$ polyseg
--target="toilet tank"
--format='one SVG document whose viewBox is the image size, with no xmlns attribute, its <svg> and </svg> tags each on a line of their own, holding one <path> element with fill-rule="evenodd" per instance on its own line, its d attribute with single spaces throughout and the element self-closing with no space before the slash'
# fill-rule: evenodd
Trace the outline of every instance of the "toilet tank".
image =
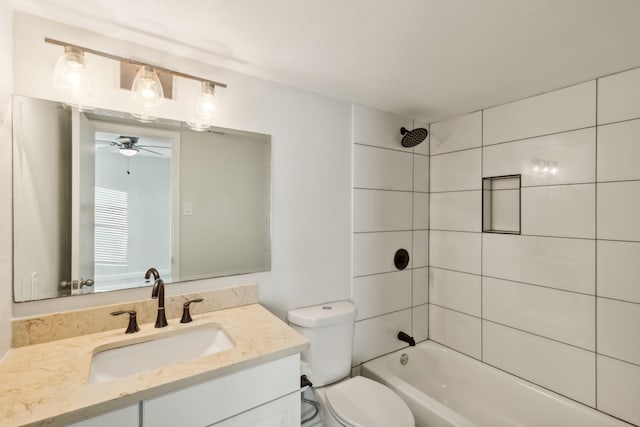
<svg viewBox="0 0 640 427">
<path fill-rule="evenodd" d="M 306 337 L 310 342 L 310 348 L 302 353 L 302 360 L 308 364 L 311 372 L 310 379 L 314 386 L 318 387 L 333 383 L 349 375 L 351 367 L 354 325 L 356 314 L 356 306 L 347 300 L 325 304 L 297 309 L 289 311 L 287 318 L 291 327 Z"/>
</svg>

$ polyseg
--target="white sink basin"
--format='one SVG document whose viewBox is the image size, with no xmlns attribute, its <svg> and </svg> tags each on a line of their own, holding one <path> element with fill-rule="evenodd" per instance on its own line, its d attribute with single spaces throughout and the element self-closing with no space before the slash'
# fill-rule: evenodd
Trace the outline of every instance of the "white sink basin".
<svg viewBox="0 0 640 427">
<path fill-rule="evenodd" d="M 224 331 L 213 325 L 203 325 L 182 330 L 170 335 L 157 338 L 152 340 L 101 351 L 95 354 L 92 359 L 88 383 L 99 383 L 153 369 L 173 364 L 178 362 L 224 351 L 234 346 Z"/>
</svg>

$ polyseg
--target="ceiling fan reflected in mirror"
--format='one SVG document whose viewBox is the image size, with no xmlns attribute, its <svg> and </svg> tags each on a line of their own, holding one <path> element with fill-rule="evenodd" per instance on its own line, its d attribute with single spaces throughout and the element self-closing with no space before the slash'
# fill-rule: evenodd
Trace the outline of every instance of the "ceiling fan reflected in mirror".
<svg viewBox="0 0 640 427">
<path fill-rule="evenodd" d="M 96 143 L 109 144 L 105 147 L 100 148 L 97 150 L 109 150 L 113 151 L 118 150 L 119 153 L 125 156 L 129 157 L 137 155 L 141 151 L 151 153 L 160 156 L 164 156 L 165 154 L 148 148 L 165 149 L 170 147 L 155 145 L 139 145 L 138 142 L 141 137 L 133 136 L 119 135 L 112 139 L 96 139 Z"/>
</svg>

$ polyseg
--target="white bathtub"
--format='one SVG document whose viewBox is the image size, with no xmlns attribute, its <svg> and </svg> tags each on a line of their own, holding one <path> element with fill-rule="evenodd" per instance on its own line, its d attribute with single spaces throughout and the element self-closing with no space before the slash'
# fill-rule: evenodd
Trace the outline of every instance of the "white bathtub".
<svg viewBox="0 0 640 427">
<path fill-rule="evenodd" d="M 362 375 L 387 385 L 402 397 L 414 413 L 417 427 L 624 427 L 631 425 L 592 409 L 482 363 L 474 359 L 427 340 L 417 345 L 368 362 L 362 365 Z M 401 366 L 401 354 L 408 354 L 408 364 Z"/>
</svg>

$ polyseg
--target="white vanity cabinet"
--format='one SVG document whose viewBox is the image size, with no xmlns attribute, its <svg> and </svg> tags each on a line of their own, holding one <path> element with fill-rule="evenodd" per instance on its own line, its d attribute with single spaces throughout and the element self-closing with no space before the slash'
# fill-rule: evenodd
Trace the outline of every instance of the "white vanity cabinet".
<svg viewBox="0 0 640 427">
<path fill-rule="evenodd" d="M 210 427 L 298 427 L 300 423 L 300 354 L 295 354 L 191 386 L 186 387 L 110 412 L 72 424 L 68 427 Z"/>
<path fill-rule="evenodd" d="M 111 427 L 115 426 L 122 427 L 139 427 L 140 419 L 139 403 L 136 404 L 109 412 L 71 424 L 67 427 Z"/>
<path fill-rule="evenodd" d="M 142 402 L 142 427 L 205 427 L 213 425 L 228 427 L 244 426 L 287 427 L 299 426 L 300 421 L 299 366 L 299 353 L 230 374 L 205 382 L 162 395 Z"/>
</svg>

